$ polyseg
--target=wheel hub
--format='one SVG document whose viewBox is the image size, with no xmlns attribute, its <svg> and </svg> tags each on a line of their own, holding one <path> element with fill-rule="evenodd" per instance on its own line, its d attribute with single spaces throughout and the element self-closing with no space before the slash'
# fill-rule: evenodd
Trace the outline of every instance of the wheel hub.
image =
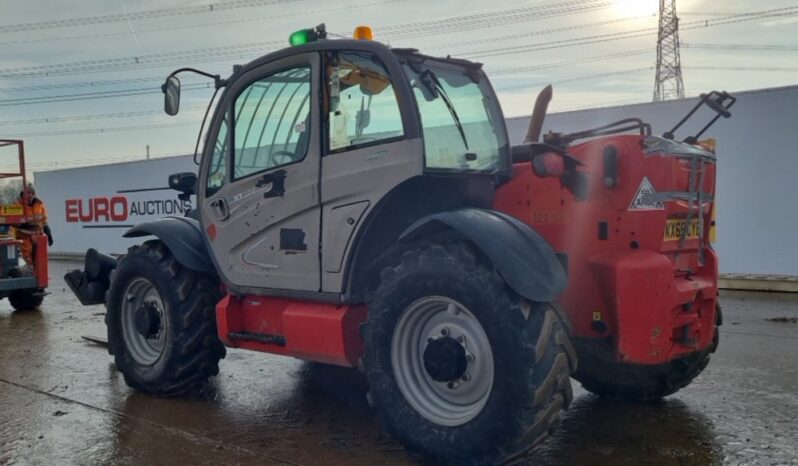
<svg viewBox="0 0 798 466">
<path fill-rule="evenodd" d="M 414 301 L 403 311 L 396 324 L 391 343 L 391 361 L 396 382 L 405 399 L 421 416 L 438 425 L 457 426 L 468 422 L 479 414 L 489 399 L 494 382 L 493 356 L 489 339 L 480 322 L 470 310 L 451 298 L 440 296 L 427 296 Z"/>
<path fill-rule="evenodd" d="M 432 379 L 438 382 L 448 382 L 457 380 L 462 378 L 466 371 L 468 363 L 464 347 L 456 340 L 448 335 L 431 341 L 427 346 L 423 354 L 424 365 L 425 369 Z"/>
<path fill-rule="evenodd" d="M 136 310 L 134 317 L 134 323 L 136 331 L 142 336 L 148 339 L 156 338 L 161 328 L 161 315 L 155 303 L 149 301 L 147 302 L 143 302 L 140 307 Z"/>
</svg>

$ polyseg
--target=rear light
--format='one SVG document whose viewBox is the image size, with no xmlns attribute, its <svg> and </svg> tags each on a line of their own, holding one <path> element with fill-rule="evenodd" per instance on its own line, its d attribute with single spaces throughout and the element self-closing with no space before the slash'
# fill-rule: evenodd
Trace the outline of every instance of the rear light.
<svg viewBox="0 0 798 466">
<path fill-rule="evenodd" d="M 540 177 L 561 177 L 565 172 L 565 162 L 563 156 L 554 152 L 545 152 L 534 157 L 532 163 L 534 173 Z"/>
</svg>

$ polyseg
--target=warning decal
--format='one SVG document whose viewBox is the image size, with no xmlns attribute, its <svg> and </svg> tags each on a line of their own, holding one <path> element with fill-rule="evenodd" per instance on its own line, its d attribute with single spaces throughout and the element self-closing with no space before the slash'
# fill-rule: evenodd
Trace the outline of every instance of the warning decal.
<svg viewBox="0 0 798 466">
<path fill-rule="evenodd" d="M 647 177 L 644 177 L 630 205 L 628 210 L 633 211 L 641 211 L 664 210 L 665 208 L 663 203 L 654 199 L 656 192 Z"/>
</svg>

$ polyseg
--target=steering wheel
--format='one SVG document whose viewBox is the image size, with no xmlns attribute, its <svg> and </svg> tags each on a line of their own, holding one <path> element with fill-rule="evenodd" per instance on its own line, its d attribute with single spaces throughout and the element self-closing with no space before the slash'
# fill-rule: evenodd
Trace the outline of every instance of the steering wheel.
<svg viewBox="0 0 798 466">
<path fill-rule="evenodd" d="M 280 165 L 284 165 L 292 162 L 296 160 L 298 155 L 296 153 L 288 151 L 281 150 L 270 153 L 269 158 L 269 167 L 275 167 Z M 277 158 L 283 159 L 281 160 Z"/>
</svg>

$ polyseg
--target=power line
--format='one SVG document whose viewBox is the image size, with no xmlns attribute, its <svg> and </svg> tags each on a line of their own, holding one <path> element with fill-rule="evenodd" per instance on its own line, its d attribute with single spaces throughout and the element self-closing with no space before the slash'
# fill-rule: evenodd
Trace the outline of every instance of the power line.
<svg viewBox="0 0 798 466">
<path fill-rule="evenodd" d="M 162 90 L 155 88 L 140 88 L 136 89 L 126 89 L 120 90 L 95 92 L 49 96 L 23 98 L 0 100 L 0 107 L 5 106 L 11 106 L 55 103 L 101 99 L 108 98 L 125 97 L 152 94 L 160 94 Z M 212 84 L 210 83 L 199 84 L 191 84 L 183 87 L 181 91 L 193 91 L 211 88 Z"/>
<path fill-rule="evenodd" d="M 157 124 L 126 126 L 103 128 L 80 129 L 59 131 L 36 132 L 16 134 L 15 137 L 20 138 L 26 138 L 52 136 L 83 134 L 87 134 L 110 133 L 132 131 L 156 129 L 164 129 L 191 126 L 199 127 L 199 122 L 181 122 L 179 123 Z"/>
<path fill-rule="evenodd" d="M 580 104 L 562 108 L 558 108 L 552 113 L 563 113 L 575 111 L 593 110 L 621 105 L 650 104 L 650 93 L 646 96 L 642 95 L 623 99 L 616 99 L 609 101 L 601 101 L 589 104 L 581 103 Z"/>
<path fill-rule="evenodd" d="M 234 24 L 239 24 L 264 21 L 273 21 L 280 18 L 307 15 L 307 11 L 281 14 L 264 17 L 250 17 L 216 21 L 209 23 L 203 23 L 147 29 L 137 29 L 136 34 L 143 34 L 159 32 L 171 32 L 180 30 L 211 27 L 216 28 L 223 25 Z M 128 31 L 119 32 L 99 33 L 65 36 L 30 39 L 24 39 L 0 42 L 0 46 L 57 41 L 64 41 L 107 37 L 126 36 L 132 34 Z M 385 0 L 381 1 L 358 4 L 315 10 L 311 13 L 316 14 L 325 13 L 349 9 L 363 8 L 407 1 L 408 0 Z"/>
<path fill-rule="evenodd" d="M 798 51 L 798 45 L 770 44 L 727 44 L 705 43 L 681 43 L 683 49 L 721 50 L 734 50 L 757 51 Z"/>
<path fill-rule="evenodd" d="M 129 69 L 174 66 L 175 61 L 192 62 L 227 61 L 233 53 L 259 55 L 263 49 L 282 44 L 280 40 L 270 41 L 146 55 L 19 68 L 0 70 L 0 77 L 30 77 L 110 71 L 121 71 Z M 554 42 L 480 51 L 464 54 L 477 57 L 489 55 L 497 55 L 552 48 L 556 45 L 563 46 L 583 45 L 624 38 L 638 37 L 654 32 L 654 27 L 637 30 Z M 749 21 L 771 17 L 792 16 L 798 14 L 798 6 L 778 9 L 746 13 L 708 21 L 695 21 L 687 24 L 688 28 L 705 27 Z M 438 21 L 439 28 L 438 32 L 452 32 L 461 28 L 465 25 L 471 26 L 485 18 L 491 18 L 493 22 L 489 24 L 485 23 L 480 27 L 495 27 L 497 21 L 511 22 L 520 20 L 511 16 L 501 17 L 496 14 L 503 12 L 514 12 L 520 9 L 513 9 L 495 12 L 449 18 Z M 386 37 L 412 37 L 407 33 L 423 34 L 434 24 L 433 20 L 385 28 Z M 568 7 L 573 8 L 577 3 L 592 8 L 605 7 L 610 3 L 593 1 L 568 2 Z M 555 3 L 537 7 L 549 12 L 554 11 L 565 12 L 558 10 L 553 10 Z M 491 42 L 507 39 L 504 37 L 484 38 L 481 42 Z M 525 21 L 543 18 L 539 15 L 532 17 L 528 15 L 521 18 Z M 535 12 L 532 8 L 522 9 L 526 13 Z M 550 29 L 550 33 L 559 31 Z M 574 13 L 568 9 L 567 14 Z"/>
<path fill-rule="evenodd" d="M 460 53 L 459 56 L 474 58 L 490 57 L 504 55 L 513 55 L 519 53 L 585 45 L 589 45 L 604 42 L 639 37 L 652 34 L 656 32 L 656 28 L 646 28 L 614 33 L 600 34 L 560 40 L 518 46 L 506 47 L 500 47 Z"/>
<path fill-rule="evenodd" d="M 55 64 L 33 66 L 0 70 L 0 78 L 12 78 L 44 76 L 107 71 L 121 71 L 136 68 L 145 68 L 154 65 L 174 65 L 174 63 L 184 63 L 212 57 L 223 57 L 227 60 L 232 54 L 239 53 L 245 50 L 256 53 L 266 47 L 282 44 L 282 40 L 277 40 L 245 44 L 222 46 L 200 49 L 171 52 L 164 52 L 144 55 Z"/>
<path fill-rule="evenodd" d="M 497 76 L 525 72 L 543 70 L 587 63 L 618 58 L 623 58 L 637 55 L 650 54 L 652 50 L 646 49 L 635 50 L 603 55 L 593 56 L 586 58 L 581 58 L 565 61 L 522 67 L 504 69 L 491 72 L 491 76 Z"/>
<path fill-rule="evenodd" d="M 506 41 L 511 40 L 537 36 L 571 31 L 589 28 L 598 27 L 637 20 L 641 17 L 624 17 L 603 21 L 555 28 L 544 30 L 521 33 L 502 36 L 502 40 Z M 485 39 L 476 39 L 472 40 L 458 42 L 456 46 L 464 46 L 485 43 Z M 451 43 L 424 48 L 427 50 L 432 50 L 451 47 Z"/>
<path fill-rule="evenodd" d="M 686 69 L 712 71 L 733 71 L 756 72 L 791 72 L 798 71 L 798 67 L 773 67 L 751 66 L 707 66 L 700 65 L 696 66 L 683 67 Z"/>
<path fill-rule="evenodd" d="M 76 115 L 60 117 L 27 119 L 23 120 L 12 120 L 0 121 L 0 126 L 13 126 L 39 124 L 62 123 L 123 118 L 164 114 L 162 110 L 144 110 L 144 111 L 109 113 L 104 114 Z M 203 110 L 208 106 L 205 105 L 194 106 L 181 108 L 181 113 Z"/>
<path fill-rule="evenodd" d="M 176 16 L 181 16 L 237 9 L 297 2 L 301 0 L 229 0 L 220 2 L 194 6 L 168 8 L 95 16 L 15 24 L 4 25 L 0 26 L 0 34 L 30 31 L 37 31 L 58 28 L 65 28 L 101 24 L 151 19 Z"/>
<path fill-rule="evenodd" d="M 284 40 L 267 41 L 206 48 L 173 52 L 169 52 L 56 64 L 51 64 L 0 70 L 0 78 L 37 77 L 82 73 L 102 72 L 149 68 L 180 62 L 212 61 L 218 59 L 229 60 L 233 53 L 252 55 L 260 55 L 264 49 L 284 44 Z M 430 31 L 438 34 L 461 31 L 465 28 L 471 30 L 479 28 L 488 28 L 500 25 L 546 19 L 551 17 L 571 14 L 609 7 L 613 1 L 601 0 L 573 0 L 569 2 L 560 2 L 532 7 L 500 10 L 484 13 L 447 18 L 439 20 L 419 22 L 387 27 L 378 29 L 388 39 L 401 39 L 427 35 Z"/>
<path fill-rule="evenodd" d="M 601 78 L 635 74 L 645 71 L 650 71 L 654 69 L 651 65 L 647 67 L 642 67 L 615 71 L 604 73 L 594 73 L 556 80 L 550 80 L 516 86 L 497 88 L 498 92 L 525 90 L 530 88 L 547 85 L 552 83 L 556 84 L 588 80 Z"/>
<path fill-rule="evenodd" d="M 140 78 L 131 78 L 111 80 L 86 81 L 74 83 L 49 84 L 18 87 L 10 87 L 0 88 L 0 92 L 13 92 L 17 93 L 24 92 L 43 90 L 49 91 L 55 89 L 79 88 L 84 87 L 102 87 L 123 84 L 146 82 L 151 82 L 163 79 L 163 76 L 152 76 Z"/>
<path fill-rule="evenodd" d="M 19 105 L 31 103 L 47 103 L 78 100 L 85 100 L 97 98 L 123 97 L 132 95 L 153 94 L 160 93 L 160 90 L 154 89 L 128 89 L 113 91 L 55 96 L 22 99 L 10 99 L 10 101 L 0 101 L 0 105 Z M 585 37 L 524 46 L 524 50 L 512 50 L 512 53 L 518 53 L 534 47 L 539 50 L 564 46 L 570 46 L 601 42 L 605 40 L 612 40 L 651 33 L 652 29 L 641 29 L 612 34 Z M 791 12 L 798 7 L 746 13 L 716 20 L 708 26 L 727 24 L 743 20 L 748 21 L 760 19 L 765 15 L 771 17 L 776 14 L 781 15 L 795 15 Z M 522 70 L 545 69 L 572 64 L 576 64 L 577 60 L 565 62 L 526 67 Z M 135 79 L 108 81 L 97 81 L 93 83 L 107 84 L 142 80 L 148 78 L 137 78 Z M 209 84 L 197 84 L 197 89 L 209 88 Z M 511 71 L 505 70 L 498 73 L 520 72 L 521 68 Z M 580 62 L 597 61 L 597 56 Z M 43 88 L 48 86 L 29 86 L 28 89 Z M 76 86 L 83 83 L 60 85 L 62 86 Z M 183 89 L 192 90 L 192 85 L 187 85 Z M 699 21 L 702 27 L 707 27 L 704 21 Z M 627 52 L 612 55 L 624 56 Z M 499 52 L 506 51 L 503 47 Z M 695 27 L 692 22 L 689 27 Z"/>
<path fill-rule="evenodd" d="M 460 53 L 459 56 L 478 58 L 488 56 L 506 55 L 519 53 L 585 45 L 641 37 L 656 34 L 659 28 L 653 27 L 625 31 L 614 33 L 601 34 L 534 44 L 506 47 L 506 46 Z M 725 18 L 703 21 L 705 20 L 687 22 L 680 25 L 680 30 L 705 28 L 747 22 L 776 17 L 792 17 L 798 15 L 798 6 L 729 16 Z M 501 40 L 501 37 L 490 37 L 483 41 L 487 43 L 493 43 Z"/>
<path fill-rule="evenodd" d="M 614 2 L 605 0 L 582 0 L 578 1 L 561 2 L 522 8 L 508 9 L 470 15 L 384 27 L 376 29 L 379 35 L 391 40 L 398 40 L 410 38 L 456 32 L 471 31 L 511 24 L 547 19 L 554 17 L 590 12 L 610 7 Z"/>
<path fill-rule="evenodd" d="M 144 161 L 145 153 L 138 155 L 133 155 L 106 157 L 75 159 L 62 160 L 58 161 L 26 162 L 26 169 L 69 168 L 89 164 L 98 164 L 115 163 L 139 161 Z M 151 154 L 151 159 L 155 159 L 169 157 L 191 155 L 186 152 L 177 153 Z M 16 165 L 0 165 L 0 170 L 7 168 L 16 168 Z"/>
<path fill-rule="evenodd" d="M 74 122 L 154 115 L 162 114 L 162 110 L 144 110 L 146 111 L 83 115 L 77 115 L 62 117 L 44 118 L 20 120 L 0 121 L 0 126 L 12 126 L 36 124 Z M 563 62 L 550 63 L 529 67 L 501 70 L 491 74 L 498 75 L 529 71 L 541 70 L 595 61 L 604 61 L 608 59 L 619 58 L 649 53 L 649 50 L 634 50 Z M 759 72 L 798 71 L 798 67 L 762 67 L 740 66 L 691 66 L 684 68 L 694 70 Z M 578 77 L 555 80 L 559 83 L 584 80 L 590 77 L 596 78 L 628 74 L 650 70 L 650 67 L 646 67 L 600 74 L 592 74 Z M 499 92 L 533 87 L 544 82 L 520 86 L 499 88 Z M 204 110 L 206 105 L 199 105 L 181 109 L 183 113 L 188 112 Z"/>
</svg>

